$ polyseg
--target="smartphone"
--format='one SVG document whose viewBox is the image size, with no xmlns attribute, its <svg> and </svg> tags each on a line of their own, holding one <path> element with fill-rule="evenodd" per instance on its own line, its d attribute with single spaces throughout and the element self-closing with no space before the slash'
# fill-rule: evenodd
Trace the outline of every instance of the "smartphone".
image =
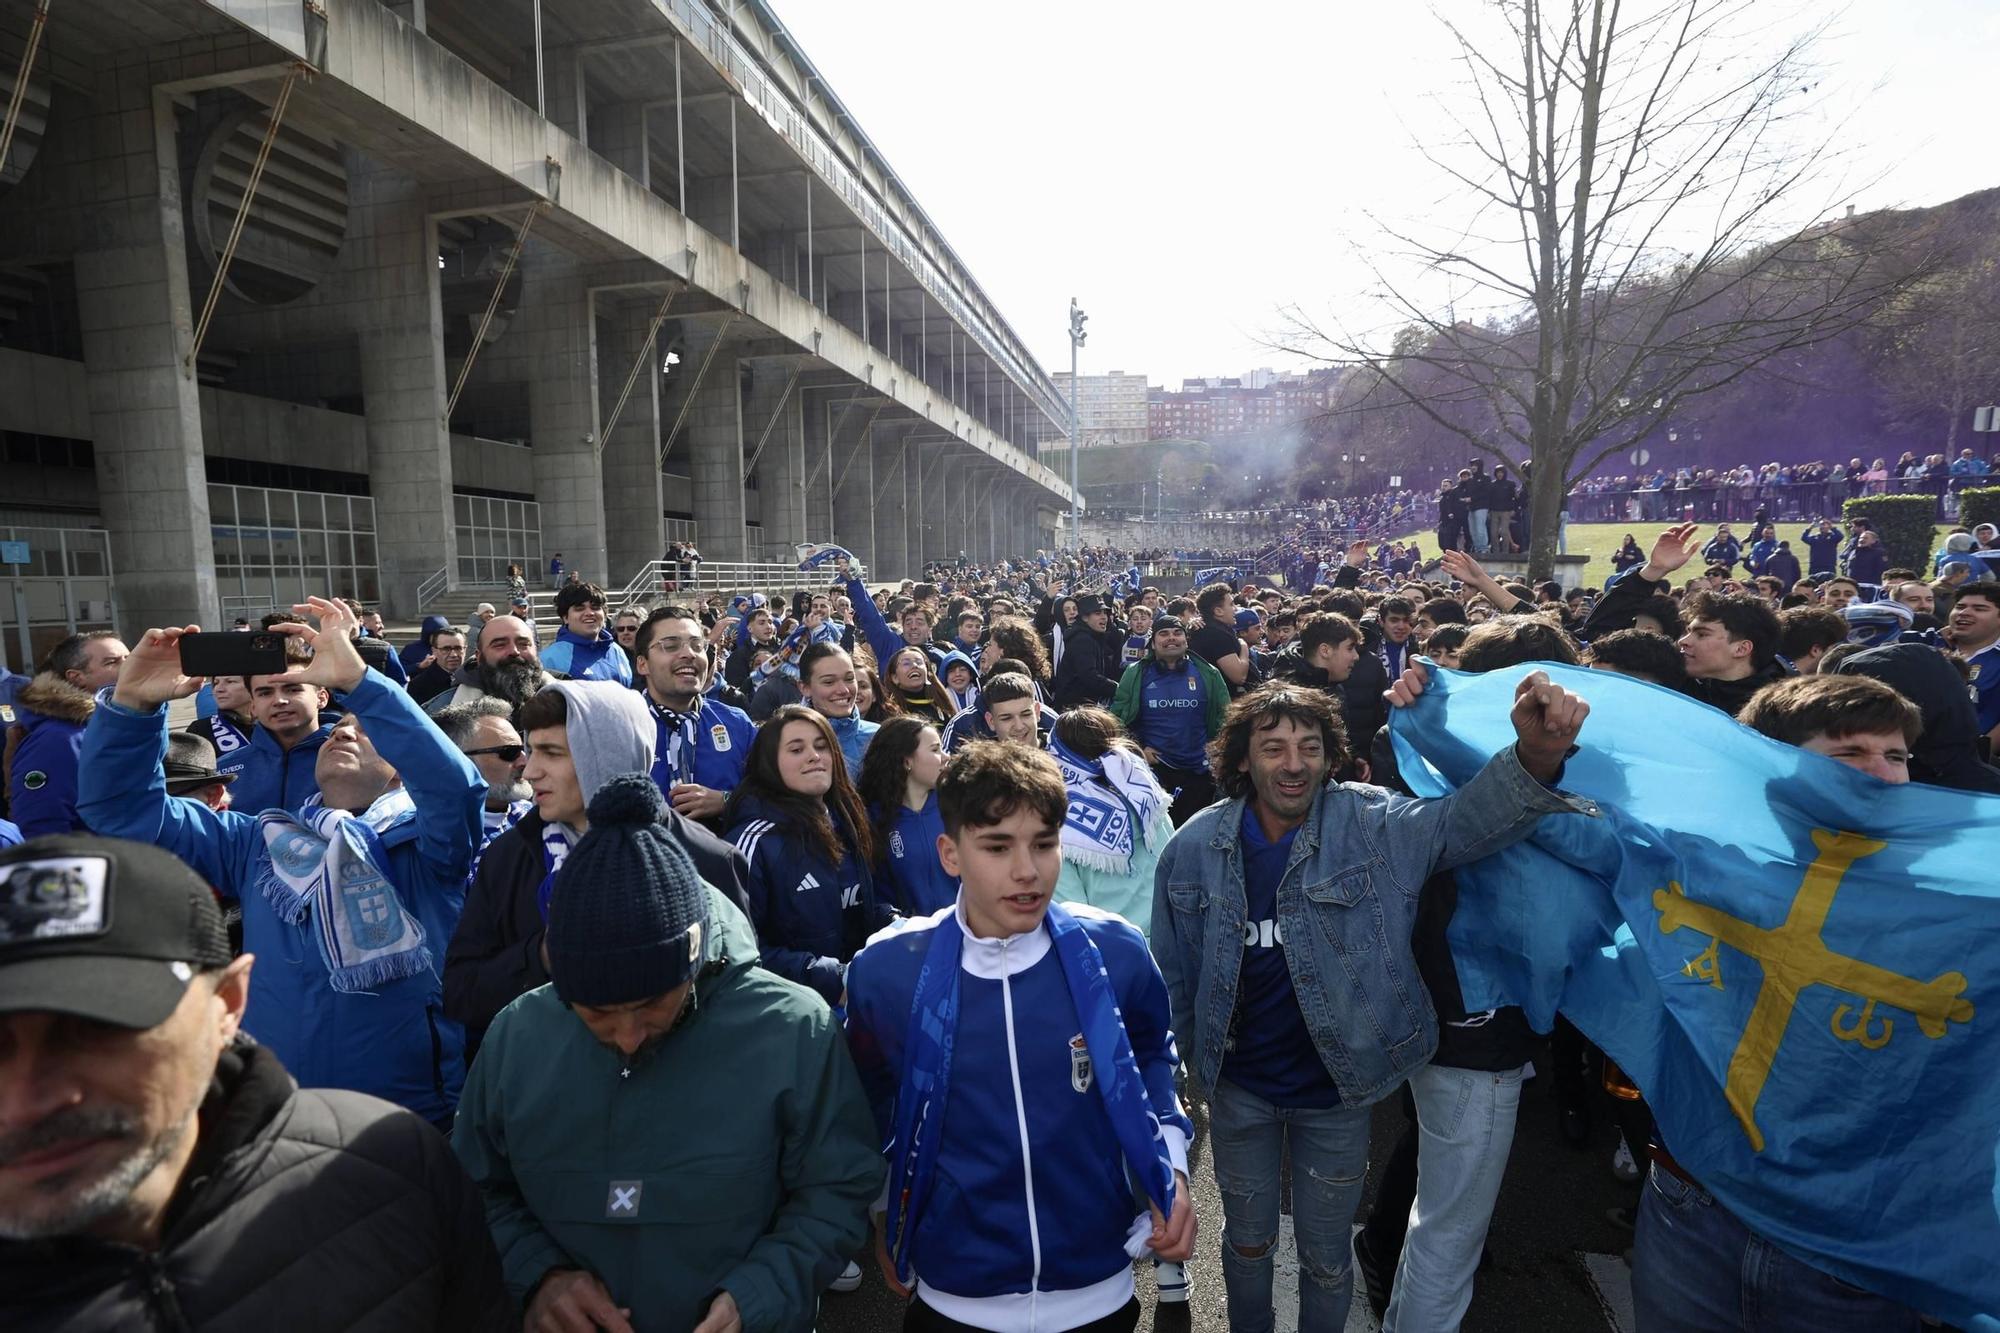
<svg viewBox="0 0 2000 1333">
<path fill-rule="evenodd" d="M 267 632 L 219 632 L 184 634 L 178 642 L 182 673 L 195 676 L 281 674 L 286 670 L 285 635 Z"/>
</svg>

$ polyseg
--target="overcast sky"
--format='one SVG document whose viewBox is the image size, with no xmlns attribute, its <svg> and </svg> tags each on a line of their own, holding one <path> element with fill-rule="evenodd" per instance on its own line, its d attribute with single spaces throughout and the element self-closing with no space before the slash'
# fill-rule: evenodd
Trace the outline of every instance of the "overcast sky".
<svg viewBox="0 0 2000 1333">
<path fill-rule="evenodd" d="M 1090 315 L 1084 373 L 1121 369 L 1163 383 L 1287 362 L 1258 343 L 1277 329 L 1283 305 L 1354 315 L 1369 278 L 1352 253 L 1376 234 L 1368 213 L 1401 223 L 1450 213 L 1446 182 L 1410 148 L 1413 136 L 1436 133 L 1439 94 L 1451 97 L 1451 45 L 1426 7 L 1397 0 L 1205 0 L 1016 0 L 1004 6 L 957 0 L 775 0 L 780 16 L 994 301 L 1049 370 L 1067 369 L 1066 307 L 1074 294 Z M 1871 182 L 1850 200 L 1861 209 L 1935 203 L 2000 183 L 1992 126 L 2000 119 L 2000 4 L 1992 0 L 1853 0 L 1820 57 L 1829 71 L 1827 114 L 1848 114 L 1856 156 L 1847 177 Z M 1441 0 L 1442 13 L 1472 13 L 1477 0 Z"/>
</svg>

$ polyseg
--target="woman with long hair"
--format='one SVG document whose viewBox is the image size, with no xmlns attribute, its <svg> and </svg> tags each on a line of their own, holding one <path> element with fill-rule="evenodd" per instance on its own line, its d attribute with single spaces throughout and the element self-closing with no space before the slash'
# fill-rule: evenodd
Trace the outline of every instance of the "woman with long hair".
<svg viewBox="0 0 2000 1333">
<path fill-rule="evenodd" d="M 885 723 L 897 715 L 896 702 L 885 688 L 881 677 L 872 663 L 856 658 L 855 704 L 863 721 L 879 724 Z"/>
<path fill-rule="evenodd" d="M 936 845 L 944 830 L 934 789 L 946 762 L 938 730 L 920 718 L 902 715 L 886 722 L 871 744 L 861 772 L 858 792 L 874 826 L 877 870 L 887 895 L 899 910 L 911 916 L 928 915 L 955 903 L 960 881 L 943 869 Z"/>
<path fill-rule="evenodd" d="M 1029 623 L 1018 618 L 1002 618 L 994 620 L 989 628 L 987 640 L 982 649 L 979 666 L 982 679 L 992 673 L 996 664 L 1003 659 L 1013 659 L 1025 665 L 1044 699 L 1053 674 L 1051 660 L 1041 638 Z"/>
<path fill-rule="evenodd" d="M 891 654 L 884 665 L 881 677 L 893 714 L 917 718 L 941 727 L 956 710 L 949 709 L 948 697 L 933 670 L 930 655 L 923 648 L 905 647 Z"/>
<path fill-rule="evenodd" d="M 1060 839 L 1061 867 L 1053 895 L 1058 902 L 1083 902 L 1118 914 L 1148 934 L 1151 928 L 1157 858 L 1174 831 L 1169 814 L 1172 797 L 1161 788 L 1139 747 L 1130 740 L 1118 718 L 1105 708 L 1081 707 L 1064 712 L 1056 723 L 1047 746 L 1062 772 L 1070 803 Z"/>
<path fill-rule="evenodd" d="M 759 730 L 747 756 L 745 774 L 724 808 L 722 821 L 749 864 L 749 899 L 763 964 L 770 971 L 815 989 L 832 1006 L 843 1001 L 846 965 L 873 932 L 893 920 L 893 912 L 876 898 L 871 866 L 875 858 L 874 836 L 857 792 L 847 776 L 838 740 L 828 719 L 812 708 L 791 704 L 777 709 Z"/>
</svg>

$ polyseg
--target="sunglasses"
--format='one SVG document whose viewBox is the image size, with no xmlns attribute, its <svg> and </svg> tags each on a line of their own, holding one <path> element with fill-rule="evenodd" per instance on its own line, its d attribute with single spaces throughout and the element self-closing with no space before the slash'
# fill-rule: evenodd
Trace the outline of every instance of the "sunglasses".
<svg viewBox="0 0 2000 1333">
<path fill-rule="evenodd" d="M 491 755 L 499 757 L 505 762 L 511 764 L 518 762 L 526 749 L 525 745 L 515 744 L 470 749 L 462 752 L 468 756 Z"/>
</svg>

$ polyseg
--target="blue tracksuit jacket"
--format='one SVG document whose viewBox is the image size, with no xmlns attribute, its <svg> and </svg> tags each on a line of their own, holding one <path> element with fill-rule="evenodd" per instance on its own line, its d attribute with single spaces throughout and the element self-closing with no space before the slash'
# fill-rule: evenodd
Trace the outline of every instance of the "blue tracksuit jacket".
<svg viewBox="0 0 2000 1333">
<path fill-rule="evenodd" d="M 893 919 L 892 909 L 877 899 L 872 874 L 850 850 L 836 864 L 780 814 L 747 793 L 732 811 L 730 839 L 748 861 L 748 894 L 764 967 L 776 974 L 814 989 L 830 1004 L 837 1004 L 844 988 L 846 965 L 870 935 Z"/>
<path fill-rule="evenodd" d="M 558 630 L 554 641 L 539 654 L 544 670 L 576 680 L 605 680 L 632 685 L 631 662 L 608 629 L 601 629 L 595 639 L 586 639 L 565 627 Z"/>
<path fill-rule="evenodd" d="M 260 725 L 252 727 L 248 744 L 218 755 L 218 772 L 237 774 L 230 790 L 232 808 L 253 816 L 269 809 L 282 809 L 295 816 L 319 790 L 315 769 L 319 750 L 331 734 L 332 725 L 323 725 L 286 752 L 269 732 Z"/>
<path fill-rule="evenodd" d="M 1147 1205 L 1137 1198 L 1099 1090 L 1076 1061 L 1082 1026 L 1045 924 L 1008 940 L 963 939 L 956 1052 L 979 1057 L 954 1059 L 931 1203 L 919 1222 L 911 1253 L 927 1301 L 953 1318 L 982 1327 L 1026 1328 L 1030 1304 L 1038 1327 L 1063 1328 L 1109 1313 L 1130 1298 L 1131 1264 L 1124 1241 Z M 850 1046 L 886 1143 L 900 1086 L 904 1043 L 921 968 L 935 930 L 964 930 L 956 907 L 900 923 L 869 941 L 847 973 Z M 1143 1082 L 1177 1170 L 1185 1171 L 1185 1145 L 1193 1130 L 1174 1093 L 1175 1051 L 1166 986 L 1138 928 L 1119 917 L 1083 904 L 1066 904 L 1105 958 Z"/>
</svg>

